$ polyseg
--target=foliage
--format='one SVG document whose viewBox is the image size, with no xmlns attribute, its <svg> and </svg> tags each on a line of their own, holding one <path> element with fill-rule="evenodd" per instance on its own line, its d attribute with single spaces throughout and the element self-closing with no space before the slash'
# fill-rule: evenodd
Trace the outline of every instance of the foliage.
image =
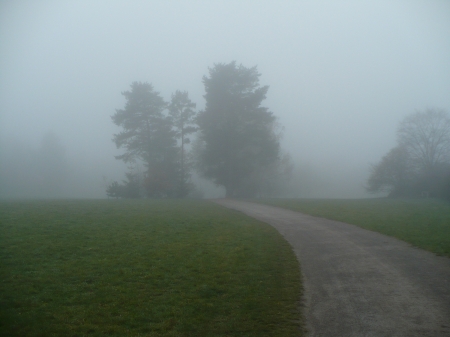
<svg viewBox="0 0 450 337">
<path fill-rule="evenodd" d="M 166 103 L 149 83 L 133 82 L 130 90 L 122 93 L 127 101 L 124 109 L 117 109 L 112 118 L 114 123 L 122 128 L 122 132 L 115 134 L 113 139 L 117 147 L 126 149 L 124 153 L 116 157 L 129 163 L 142 162 L 146 164 L 146 174 L 142 181 L 148 197 L 185 197 L 194 193 L 194 187 L 191 182 L 191 171 L 194 160 L 200 174 L 225 187 L 228 197 L 236 197 L 262 195 L 273 195 L 279 185 L 285 183 L 292 166 L 287 155 L 281 157 L 279 142 L 281 131 L 272 112 L 260 105 L 267 95 L 268 86 L 259 87 L 259 74 L 255 66 L 250 69 L 232 62 L 228 64 L 217 64 L 209 70 L 209 77 L 204 76 L 206 107 L 196 117 L 195 104 L 190 100 L 187 92 L 177 91 L 172 95 L 170 104 Z M 115 183 L 108 187 L 107 195 L 113 197 L 126 194 L 126 185 Z M 190 135 L 198 130 L 201 130 L 194 149 L 195 155 L 191 155 L 186 147 L 190 142 Z"/>
<path fill-rule="evenodd" d="M 382 191 L 388 191 L 391 196 L 407 194 L 409 188 L 410 188 L 412 176 L 411 167 L 411 161 L 408 152 L 405 147 L 399 146 L 394 148 L 386 155 L 382 158 L 381 162 L 373 166 L 370 178 L 369 176 L 367 191 L 374 193 Z"/>
<path fill-rule="evenodd" d="M 106 193 L 109 198 L 128 198 L 126 199 L 140 198 L 142 194 L 141 191 L 142 183 L 142 179 L 140 173 L 130 172 L 126 172 L 126 181 L 125 179 L 121 185 L 116 181 L 112 182 L 107 188 Z"/>
<path fill-rule="evenodd" d="M 164 115 L 167 104 L 159 94 L 155 92 L 151 84 L 138 82 L 132 82 L 131 91 L 122 92 L 126 99 L 125 109 L 117 109 L 112 119 L 115 124 L 122 127 L 123 131 L 114 135 L 113 139 L 117 147 L 126 149 L 124 154 L 115 157 L 126 162 L 143 161 L 147 168 L 145 185 L 148 197 L 159 197 L 174 196 L 176 188 L 176 179 L 179 169 L 178 165 L 175 132 L 172 128 L 171 120 Z"/>
<path fill-rule="evenodd" d="M 209 77 L 203 76 L 206 105 L 204 110 L 200 112 L 197 120 L 200 131 L 200 140 L 203 144 L 198 158 L 200 171 L 202 175 L 225 187 L 227 197 L 253 196 L 259 193 L 263 182 L 267 178 L 264 171 L 279 160 L 279 141 L 276 132 L 276 117 L 266 108 L 261 106 L 268 90 L 268 86 L 259 87 L 259 79 L 260 75 L 255 67 L 247 68 L 241 65 L 237 66 L 235 62 L 227 64 L 220 63 L 209 69 Z"/>
<path fill-rule="evenodd" d="M 180 168 L 178 188 L 177 195 L 184 198 L 193 188 L 189 182 L 190 176 L 190 166 L 187 159 L 185 145 L 190 143 L 189 135 L 197 131 L 197 127 L 195 125 L 195 118 L 196 114 L 195 110 L 196 104 L 190 100 L 186 91 L 182 92 L 177 90 L 172 96 L 170 105 L 169 106 L 169 114 L 176 132 L 176 136 L 180 141 Z"/>
<path fill-rule="evenodd" d="M 410 243 L 416 246 L 430 251 L 440 255 L 450 256 L 450 206 L 448 202 L 435 199 L 399 199 L 380 198 L 376 199 L 360 199 L 356 200 L 334 199 L 273 199 L 255 200 L 263 203 L 286 208 L 315 216 L 341 221 L 392 236 Z"/>
<path fill-rule="evenodd" d="M 117 198 L 115 199 L 121 198 L 123 194 L 122 191 L 123 186 L 122 186 L 116 181 L 114 181 L 107 187 L 106 192 L 108 198 Z"/>
<path fill-rule="evenodd" d="M 273 227 L 205 201 L 179 200 L 147 200 L 118 200 L 3 202 L 0 206 L 0 336 L 265 336 L 299 336 L 299 321 L 300 275 L 297 261 L 291 247 Z"/>
<path fill-rule="evenodd" d="M 374 193 L 386 190 L 393 196 L 417 196 L 421 195 L 450 198 L 450 116 L 442 110 L 429 109 L 425 111 L 418 111 L 406 117 L 400 122 L 397 132 L 398 146 L 391 150 L 373 169 L 368 181 L 368 191 Z"/>
<path fill-rule="evenodd" d="M 450 162 L 450 117 L 444 110 L 431 109 L 424 111 L 418 111 L 406 117 L 400 124 L 397 132 L 398 138 L 398 143 L 406 148 L 412 159 L 417 164 L 419 168 L 426 171 L 432 169 L 437 165 L 444 162 Z"/>
</svg>

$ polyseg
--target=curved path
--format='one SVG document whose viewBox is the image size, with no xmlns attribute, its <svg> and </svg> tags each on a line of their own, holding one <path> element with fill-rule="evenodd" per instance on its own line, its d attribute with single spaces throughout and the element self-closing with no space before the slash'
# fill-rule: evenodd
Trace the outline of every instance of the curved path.
<svg viewBox="0 0 450 337">
<path fill-rule="evenodd" d="M 229 199 L 221 199 L 214 202 L 226 207 L 237 210 L 273 226 L 282 234 L 291 245 L 301 265 L 305 295 L 305 315 L 309 332 L 313 336 L 450 336 L 450 258 L 439 257 L 391 237 L 340 222 L 319 218 L 280 208 Z"/>
</svg>

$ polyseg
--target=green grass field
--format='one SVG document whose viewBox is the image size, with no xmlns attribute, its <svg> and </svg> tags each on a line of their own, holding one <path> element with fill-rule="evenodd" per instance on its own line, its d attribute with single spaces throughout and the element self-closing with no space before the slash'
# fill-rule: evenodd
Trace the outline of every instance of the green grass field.
<svg viewBox="0 0 450 337">
<path fill-rule="evenodd" d="M 425 249 L 440 255 L 450 256 L 450 203 L 445 201 L 428 199 L 395 199 L 382 198 L 378 199 L 368 199 L 346 200 L 335 199 L 331 200 L 311 199 L 277 199 L 255 200 L 259 202 L 286 208 L 316 216 L 340 221 L 352 224 L 398 238 L 418 247 Z"/>
<path fill-rule="evenodd" d="M 301 295 L 300 273 L 297 261 L 288 243 L 270 226 L 206 201 L 118 200 L 95 200 L 91 201 L 30 201 L 0 202 L 0 336 L 297 336 L 302 335 L 299 302 Z"/>
</svg>

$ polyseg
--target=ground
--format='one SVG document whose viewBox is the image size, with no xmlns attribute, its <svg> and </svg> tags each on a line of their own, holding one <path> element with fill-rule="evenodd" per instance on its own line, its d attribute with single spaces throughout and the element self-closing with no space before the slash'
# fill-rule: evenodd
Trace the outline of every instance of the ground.
<svg viewBox="0 0 450 337">
<path fill-rule="evenodd" d="M 222 199 L 215 201 L 220 205 L 237 210 L 273 226 L 282 234 L 291 245 L 301 266 L 305 291 L 305 314 L 310 334 L 316 336 L 450 336 L 450 259 L 413 247 L 403 241 L 341 222 L 314 217 L 285 209 L 235 200 Z"/>
</svg>

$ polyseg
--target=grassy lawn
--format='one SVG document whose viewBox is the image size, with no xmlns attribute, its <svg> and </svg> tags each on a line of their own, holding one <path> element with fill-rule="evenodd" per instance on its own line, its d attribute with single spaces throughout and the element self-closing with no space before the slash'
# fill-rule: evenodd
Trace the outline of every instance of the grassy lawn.
<svg viewBox="0 0 450 337">
<path fill-rule="evenodd" d="M 352 224 L 398 238 L 419 247 L 441 255 L 450 256 L 450 202 L 428 199 L 421 199 L 407 200 L 382 198 L 384 199 L 332 200 L 310 199 L 278 199 L 256 200 L 258 202 L 283 207 L 315 216 L 336 220 Z"/>
<path fill-rule="evenodd" d="M 122 201 L 118 200 L 95 200 L 91 201 L 28 201 L 0 203 L 0 336 L 279 336 L 301 336 L 301 325 L 298 301 L 301 295 L 300 272 L 293 252 L 285 240 L 270 226 L 206 201 L 148 200 Z"/>
</svg>

